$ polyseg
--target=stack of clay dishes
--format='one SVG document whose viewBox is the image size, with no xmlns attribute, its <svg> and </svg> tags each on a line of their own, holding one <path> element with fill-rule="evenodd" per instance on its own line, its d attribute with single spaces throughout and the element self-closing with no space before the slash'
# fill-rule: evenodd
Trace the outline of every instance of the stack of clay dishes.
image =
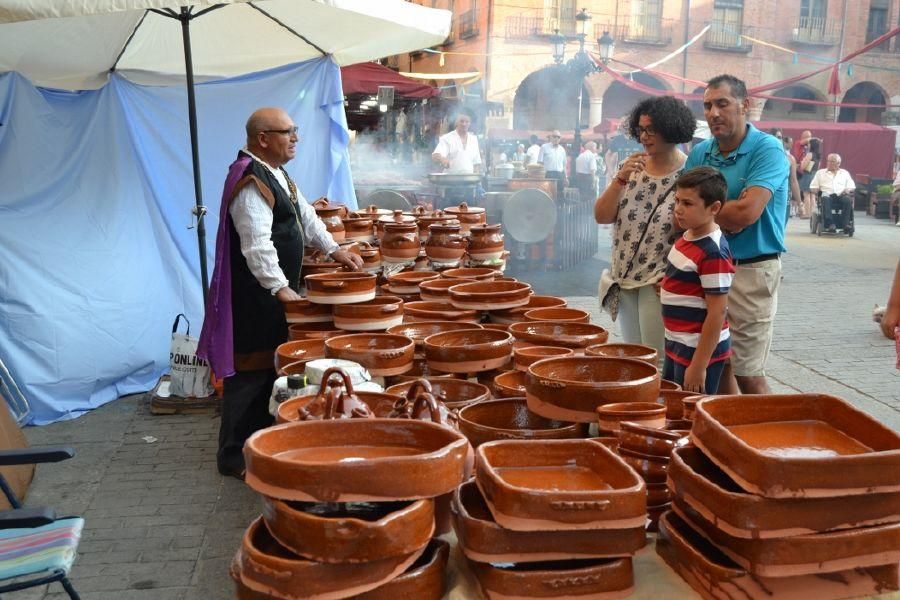
<svg viewBox="0 0 900 600">
<path fill-rule="evenodd" d="M 413 365 L 415 343 L 411 339 L 405 336 L 381 333 L 358 333 L 330 337 L 325 342 L 326 356 L 330 358 L 339 358 L 355 362 L 365 367 L 372 376 L 390 376 L 402 374 L 410 370 Z"/>
<path fill-rule="evenodd" d="M 375 297 L 376 276 L 370 273 L 341 271 L 332 273 L 325 273 L 305 276 L 307 299 L 312 302 L 320 304 L 343 304 L 370 301 Z"/>
<path fill-rule="evenodd" d="M 403 271 L 398 273 L 388 276 L 388 282 L 384 289 L 389 292 L 404 295 L 420 295 L 420 290 L 419 285 L 423 282 L 430 280 L 435 280 L 439 278 L 439 274 L 432 271 Z"/>
<path fill-rule="evenodd" d="M 282 370 L 289 365 L 294 365 L 295 369 L 300 367 L 296 363 L 305 363 L 311 360 L 325 357 L 325 347 L 323 339 L 314 339 L 310 340 L 289 341 L 282 344 L 276 348 L 275 359 L 275 367 L 277 371 Z"/>
<path fill-rule="evenodd" d="M 456 307 L 448 302 L 419 301 L 406 303 L 404 311 L 404 322 L 431 321 L 463 321 L 477 323 L 480 318 L 479 312 L 473 309 L 464 309 Z"/>
<path fill-rule="evenodd" d="M 524 313 L 530 310 L 541 308 L 566 307 L 566 299 L 552 296 L 533 295 L 529 297 L 529 303 L 520 307 L 510 309 L 490 311 L 489 316 L 491 322 L 501 324 L 511 324 L 515 322 L 525 321 Z"/>
<path fill-rule="evenodd" d="M 533 363 L 546 358 L 556 358 L 570 356 L 574 355 L 574 350 L 570 348 L 551 346 L 544 346 L 524 345 L 526 346 L 514 347 L 514 369 L 522 371 L 526 371 L 529 366 Z"/>
<path fill-rule="evenodd" d="M 514 341 L 512 335 L 506 332 L 480 328 L 474 328 L 436 333 L 425 338 L 423 344 L 426 359 L 430 368 L 445 373 L 474 373 L 493 370 L 510 363 Z"/>
<path fill-rule="evenodd" d="M 764 597 L 750 582 L 755 579 L 763 589 L 795 590 L 817 600 L 898 591 L 898 563 L 900 559 L 900 435 L 840 399 L 824 395 L 756 396 L 751 404 L 739 396 L 708 397 L 697 403 L 691 438 L 696 447 L 678 448 L 673 452 L 668 477 L 674 514 L 661 519 L 662 557 L 699 591 L 721 583 L 723 577 L 738 581 L 751 597 Z M 723 575 L 721 554 L 727 557 L 728 575 Z"/>
<path fill-rule="evenodd" d="M 333 308 L 333 320 L 335 328 L 351 331 L 383 331 L 389 328 L 402 323 L 404 302 L 398 296 L 378 296 L 368 301 L 350 304 L 336 304 Z"/>
<path fill-rule="evenodd" d="M 548 308 L 543 308 L 531 309 L 524 313 L 524 321 L 546 321 L 563 322 L 586 323 L 590 322 L 590 316 L 588 312 L 578 309 L 563 307 L 552 307 Z"/>
<path fill-rule="evenodd" d="M 606 404 L 629 401 L 636 402 L 654 402 L 659 394 L 659 375 L 655 367 L 639 360 L 577 356 L 545 359 L 531 364 L 526 372 L 526 394 L 529 410 L 547 418 L 563 421 L 593 423 L 597 417 L 596 408 Z M 542 323 L 523 323 L 520 325 L 535 326 Z M 587 325 L 577 324 L 581 328 Z"/>
<path fill-rule="evenodd" d="M 532 291 L 530 284 L 516 281 L 481 281 L 465 282 L 449 288 L 449 303 L 458 308 L 483 311 L 513 308 L 527 304 Z"/>
<path fill-rule="evenodd" d="M 419 295 L 423 301 L 429 301 L 449 303 L 449 288 L 460 283 L 460 280 L 454 279 L 439 278 L 423 281 L 419 286 Z"/>
<path fill-rule="evenodd" d="M 587 323 L 543 321 L 524 321 L 512 323 L 509 327 L 509 331 L 519 340 L 536 345 L 548 345 L 572 348 L 578 353 L 583 353 L 586 347 L 606 342 L 608 335 L 608 331 L 598 325 Z"/>
<path fill-rule="evenodd" d="M 343 334 L 344 332 L 335 328 L 332 322 L 327 323 L 296 323 L 288 326 L 288 340 L 292 341 L 316 339 L 324 340 L 334 336 Z"/>
<path fill-rule="evenodd" d="M 441 278 L 459 280 L 460 284 L 466 281 L 472 281 L 493 280 L 497 277 L 501 276 L 500 272 L 494 269 L 486 267 L 473 267 L 469 268 L 457 268 L 441 271 Z"/>
<path fill-rule="evenodd" d="M 334 420 L 310 420 L 281 424 L 256 432 L 244 446 L 247 485 L 264 496 L 263 515 L 249 526 L 231 569 L 240 597 L 271 597 L 284 599 L 356 597 L 360 594 L 375 593 L 368 598 L 420 598 L 438 600 L 443 594 L 443 572 L 447 557 L 445 546 L 431 542 L 435 527 L 433 498 L 453 492 L 462 480 L 469 444 L 461 434 L 446 426 L 422 420 L 406 419 L 345 418 Z"/>
<path fill-rule="evenodd" d="M 605 447 L 587 440 L 505 440 L 482 443 L 476 451 L 475 481 L 462 484 L 455 494 L 453 505 L 454 526 L 460 546 L 486 598 L 586 598 L 624 597 L 634 586 L 631 556 L 645 545 L 644 521 L 646 516 L 646 500 L 644 484 L 629 467 Z"/>
<path fill-rule="evenodd" d="M 429 383 L 432 395 L 451 411 L 458 411 L 466 407 L 488 401 L 492 398 L 489 388 L 477 382 L 452 378 L 424 378 Z M 408 397 L 410 390 L 417 380 L 392 385 L 386 389 L 385 393 L 401 396 Z"/>
<path fill-rule="evenodd" d="M 317 304 L 305 298 L 300 300 L 283 303 L 287 323 L 291 324 L 298 323 L 332 323 L 332 313 L 330 305 Z"/>
<path fill-rule="evenodd" d="M 460 430 L 475 448 L 486 442 L 508 439 L 536 440 L 557 439 L 579 439 L 587 436 L 587 424 L 566 423 L 543 418 L 527 410 L 527 403 L 524 397 L 504 398 L 470 404 L 459 410 L 458 425 Z"/>
<path fill-rule="evenodd" d="M 611 358 L 630 358 L 643 361 L 656 367 L 658 364 L 658 353 L 656 349 L 649 346 L 637 344 L 615 343 L 605 343 L 587 347 L 585 350 L 585 356 L 595 356 Z"/>
<path fill-rule="evenodd" d="M 420 321 L 408 322 L 394 326 L 388 329 L 386 333 L 405 336 L 413 340 L 415 344 L 416 358 L 424 358 L 424 349 L 423 344 L 426 337 L 438 333 L 468 329 L 477 329 L 482 327 L 478 324 L 469 322 L 436 320 L 437 321 Z"/>
</svg>

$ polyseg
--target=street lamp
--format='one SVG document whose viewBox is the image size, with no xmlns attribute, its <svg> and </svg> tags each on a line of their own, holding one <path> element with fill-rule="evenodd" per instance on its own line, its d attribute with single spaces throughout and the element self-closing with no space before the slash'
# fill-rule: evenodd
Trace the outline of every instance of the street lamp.
<svg viewBox="0 0 900 600">
<path fill-rule="evenodd" d="M 584 7 L 576 14 L 575 19 L 577 23 L 578 33 L 582 45 L 581 49 L 583 52 L 583 44 L 587 34 L 588 25 L 591 19 L 590 15 Z"/>
<path fill-rule="evenodd" d="M 614 40 L 610 35 L 608 31 L 604 31 L 602 36 L 597 39 L 601 61 L 606 65 L 611 60 L 614 50 Z"/>
<path fill-rule="evenodd" d="M 581 125 L 583 94 L 583 83 L 584 77 L 596 70 L 596 66 L 585 51 L 585 43 L 591 16 L 583 7 L 575 16 L 578 31 L 579 49 L 573 59 L 569 61 L 568 65 L 578 86 L 576 118 L 572 154 L 577 158 L 581 148 Z"/>
<path fill-rule="evenodd" d="M 555 64 L 560 65 L 564 58 L 566 40 L 565 36 L 561 35 L 557 28 L 550 37 L 550 41 L 552 45 L 553 57 Z"/>
</svg>

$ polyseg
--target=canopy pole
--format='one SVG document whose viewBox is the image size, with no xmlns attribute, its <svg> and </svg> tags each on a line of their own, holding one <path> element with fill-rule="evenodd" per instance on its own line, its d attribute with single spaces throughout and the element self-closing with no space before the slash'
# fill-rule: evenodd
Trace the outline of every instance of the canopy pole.
<svg viewBox="0 0 900 600">
<path fill-rule="evenodd" d="M 188 7 L 182 6 L 179 18 L 182 28 L 183 43 L 185 60 L 188 108 L 194 188 L 196 205 L 192 211 L 197 218 L 197 232 L 199 251 L 201 278 L 204 306 L 205 308 L 209 289 L 207 268 L 206 235 L 205 220 L 206 208 L 203 204 L 199 158 L 199 149 L 194 82 L 190 34 L 190 21 L 192 17 Z"/>
</svg>

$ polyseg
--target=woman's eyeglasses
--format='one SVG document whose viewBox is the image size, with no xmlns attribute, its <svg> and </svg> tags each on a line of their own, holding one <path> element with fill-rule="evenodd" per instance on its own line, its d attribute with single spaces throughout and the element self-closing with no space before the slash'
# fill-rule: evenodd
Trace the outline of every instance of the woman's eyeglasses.
<svg viewBox="0 0 900 600">
<path fill-rule="evenodd" d="M 658 133 L 652 126 L 644 127 L 638 126 L 636 129 L 637 133 L 637 137 L 640 138 L 644 133 L 649 137 L 653 137 Z"/>
<path fill-rule="evenodd" d="M 299 127 L 295 126 L 288 129 L 272 130 L 263 130 L 262 133 L 274 133 L 292 136 L 298 136 L 298 128 Z"/>
</svg>

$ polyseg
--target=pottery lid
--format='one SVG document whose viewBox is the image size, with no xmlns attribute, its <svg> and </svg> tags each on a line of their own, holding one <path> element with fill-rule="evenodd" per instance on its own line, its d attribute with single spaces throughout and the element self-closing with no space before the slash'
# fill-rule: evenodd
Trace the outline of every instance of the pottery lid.
<svg viewBox="0 0 900 600">
<path fill-rule="evenodd" d="M 470 227 L 470 233 L 475 234 L 485 232 L 493 232 L 501 230 L 501 224 L 484 224 L 474 225 Z"/>
<path fill-rule="evenodd" d="M 416 217 L 409 214 L 405 214 L 400 210 L 395 210 L 393 213 L 379 217 L 378 222 L 382 224 L 401 224 L 416 223 Z"/>
<path fill-rule="evenodd" d="M 455 207 L 449 207 L 444 210 L 448 213 L 455 214 L 461 213 L 474 214 L 478 214 L 485 213 L 485 209 L 481 207 L 470 207 L 466 202 L 462 202 L 461 204 Z"/>
<path fill-rule="evenodd" d="M 388 215 L 392 214 L 392 210 L 381 208 L 375 205 L 370 205 L 358 211 L 360 213 L 371 216 L 379 216 Z"/>
</svg>

